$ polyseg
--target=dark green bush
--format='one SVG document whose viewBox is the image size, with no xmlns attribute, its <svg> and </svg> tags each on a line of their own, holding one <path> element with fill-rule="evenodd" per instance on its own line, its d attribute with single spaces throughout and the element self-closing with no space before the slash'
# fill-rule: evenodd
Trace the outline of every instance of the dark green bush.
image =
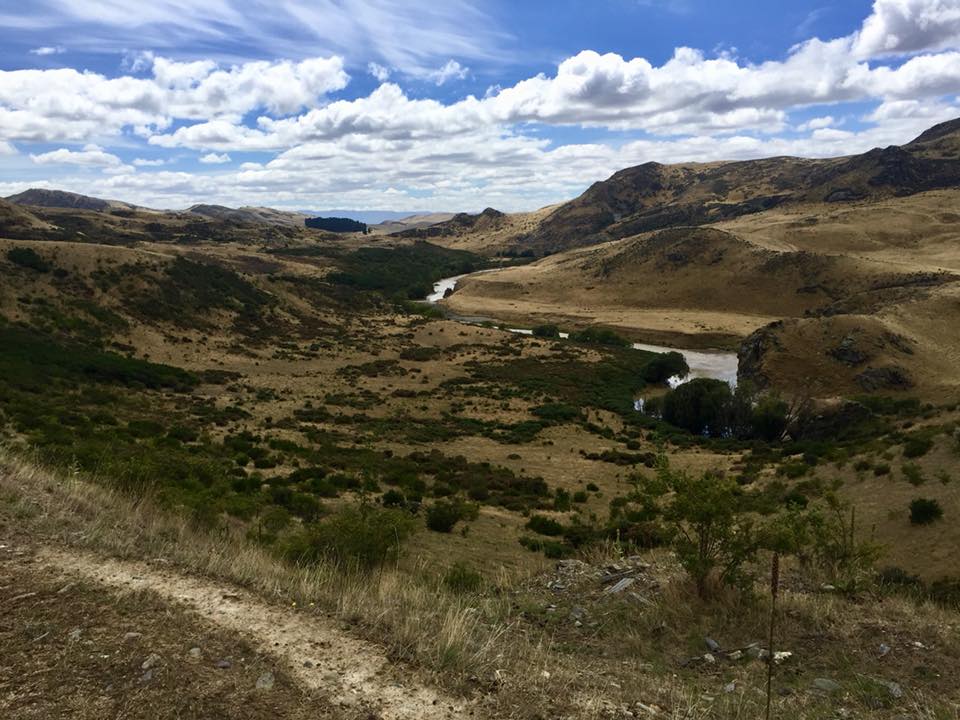
<svg viewBox="0 0 960 720">
<path fill-rule="evenodd" d="M 431 530 L 442 533 L 450 533 L 459 520 L 476 519 L 479 509 L 473 505 L 454 500 L 438 500 L 427 509 L 426 518 L 426 525 Z"/>
<path fill-rule="evenodd" d="M 577 332 L 570 333 L 570 339 L 576 342 L 588 344 L 601 345 L 619 347 L 631 347 L 631 342 L 611 329 L 599 327 L 591 327 Z"/>
<path fill-rule="evenodd" d="M 52 266 L 31 248 L 25 247 L 14 247 L 7 251 L 6 256 L 9 261 L 19 266 L 43 273 L 49 272 Z"/>
<path fill-rule="evenodd" d="M 910 504 L 910 523 L 917 525 L 931 524 L 943 517 L 943 510 L 938 501 L 934 499 L 922 498 L 916 498 Z"/>
<path fill-rule="evenodd" d="M 548 339 L 556 339 L 560 337 L 560 331 L 558 326 L 550 324 L 535 326 L 532 331 L 534 337 Z"/>
<path fill-rule="evenodd" d="M 934 443 L 932 439 L 925 437 L 919 437 L 915 436 L 907 439 L 904 445 L 903 455 L 907 458 L 917 458 L 927 454 L 932 448 Z"/>
<path fill-rule="evenodd" d="M 574 406 L 562 403 L 549 403 L 533 408 L 531 411 L 535 416 L 548 421 L 561 423 L 574 421 L 580 419 L 582 416 L 581 410 Z"/>
<path fill-rule="evenodd" d="M 562 536 L 564 529 L 562 524 L 551 518 L 541 515 L 533 515 L 527 522 L 525 527 L 530 530 L 539 534 L 547 536 Z"/>
</svg>

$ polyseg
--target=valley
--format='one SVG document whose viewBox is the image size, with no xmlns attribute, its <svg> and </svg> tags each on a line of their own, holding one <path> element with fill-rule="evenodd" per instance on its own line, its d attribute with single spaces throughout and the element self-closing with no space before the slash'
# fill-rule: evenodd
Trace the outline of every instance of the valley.
<svg viewBox="0 0 960 720">
<path fill-rule="evenodd" d="M 776 670 L 777 708 L 793 717 L 832 717 L 839 695 L 815 691 L 818 678 L 836 678 L 845 706 L 880 717 L 948 717 L 960 700 L 950 679 L 960 666 L 958 565 L 960 494 L 960 220 L 952 154 L 960 128 L 950 122 L 904 147 L 826 161 L 790 159 L 632 168 L 567 203 L 533 212 L 417 216 L 364 233 L 312 230 L 297 213 L 206 205 L 170 212 L 38 189 L 0 201 L 0 544 L 4 589 L 33 582 L 44 599 L 56 594 L 47 565 L 73 581 L 92 633 L 104 612 L 87 584 L 136 589 L 136 601 L 175 609 L 178 624 L 213 623 L 204 631 L 222 652 L 256 657 L 257 678 L 275 671 L 289 718 L 313 700 L 329 717 L 421 717 L 442 696 L 436 717 L 755 717 L 760 710 L 767 667 L 765 578 L 773 552 L 782 557 L 784 618 L 777 647 L 792 654 Z M 328 668 L 319 649 L 283 634 L 283 650 L 270 646 L 264 627 L 289 617 L 330 644 Z M 686 532 L 714 525 L 728 544 L 706 561 L 682 542 Z M 189 672 L 189 649 L 151 625 L 174 673 Z M 17 620 L 71 632 L 46 604 Z M 404 689 L 349 664 L 353 652 L 372 659 Z M 191 686 L 191 702 L 227 709 L 231 704 Z M 0 706 L 28 718 L 25 696 L 7 695 Z M 930 521 L 910 519 L 924 507 L 940 509 Z M 137 683 L 136 662 L 116 682 Z M 242 595 L 239 615 L 219 618 Z"/>
</svg>

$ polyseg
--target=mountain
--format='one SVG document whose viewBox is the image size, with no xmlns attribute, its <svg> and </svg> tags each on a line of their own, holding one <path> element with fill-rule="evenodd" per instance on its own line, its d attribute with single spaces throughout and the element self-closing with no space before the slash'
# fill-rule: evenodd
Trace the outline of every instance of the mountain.
<svg viewBox="0 0 960 720">
<path fill-rule="evenodd" d="M 532 264 L 477 275 L 461 281 L 445 304 L 459 315 L 559 324 L 567 329 L 602 324 L 640 340 L 689 348 L 725 348 L 739 352 L 741 379 L 790 394 L 842 395 L 908 392 L 927 399 L 960 398 L 960 337 L 953 328 L 960 309 L 960 168 L 960 120 L 930 128 L 909 144 L 836 159 L 772 158 L 745 162 L 672 165 L 647 164 L 621 171 L 577 198 L 548 212 L 527 232 L 499 238 L 501 252 L 548 255 Z M 492 243 L 495 232 L 464 236 Z"/>
<path fill-rule="evenodd" d="M 960 144 L 960 119 L 933 127 L 907 145 L 875 149 L 861 155 L 822 160 L 782 157 L 745 161 L 665 165 L 653 162 L 621 170 L 607 180 L 593 184 L 583 195 L 559 207 L 528 236 L 517 238 L 517 245 L 543 254 L 679 225 L 704 225 L 785 206 L 812 203 L 840 204 L 906 196 L 926 191 L 960 186 L 960 164 L 956 160 Z"/>
<path fill-rule="evenodd" d="M 23 192 L 5 198 L 8 202 L 18 205 L 52 208 L 64 208 L 102 212 L 108 212 L 114 210 L 143 210 L 145 209 L 125 202 L 97 198 L 60 190 L 36 189 L 29 189 Z"/>
<path fill-rule="evenodd" d="M 307 216 L 296 212 L 276 210 L 271 208 L 246 206 L 238 208 L 207 204 L 199 204 L 189 207 L 186 212 L 223 221 L 248 224 L 262 224 L 295 227 L 303 227 Z"/>
<path fill-rule="evenodd" d="M 425 213 L 405 216 L 398 219 L 388 219 L 374 225 L 369 226 L 369 231 L 374 234 L 393 234 L 411 230 L 423 229 L 449 220 L 454 217 L 454 213 Z"/>
<path fill-rule="evenodd" d="M 401 237 L 416 238 L 420 239 L 442 237 L 450 237 L 470 233 L 485 233 L 501 229 L 507 221 L 508 216 L 504 213 L 492 208 L 487 208 L 478 214 L 459 213 L 454 215 L 448 220 L 430 225 L 426 227 L 414 228 L 397 233 Z"/>
</svg>

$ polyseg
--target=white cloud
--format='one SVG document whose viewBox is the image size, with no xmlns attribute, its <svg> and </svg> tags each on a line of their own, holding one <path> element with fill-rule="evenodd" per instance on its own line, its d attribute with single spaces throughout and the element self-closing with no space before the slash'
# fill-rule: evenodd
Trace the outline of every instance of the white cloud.
<svg viewBox="0 0 960 720">
<path fill-rule="evenodd" d="M 63 54 L 67 50 L 61 46 L 43 46 L 41 47 L 34 48 L 29 51 L 32 55 L 43 56 L 47 56 L 59 54 Z"/>
<path fill-rule="evenodd" d="M 200 157 L 198 162 L 205 164 L 223 164 L 231 162 L 231 158 L 227 153 L 222 154 L 210 153 Z"/>
<path fill-rule="evenodd" d="M 256 110 L 288 115 L 303 108 L 319 106 L 327 94 L 345 87 L 349 79 L 343 68 L 342 57 L 312 58 L 301 61 L 251 62 L 222 68 L 212 61 L 180 62 L 158 57 L 152 59 L 152 78 L 125 76 L 110 79 L 96 73 L 71 69 L 0 71 L 0 139 L 40 142 L 81 142 L 119 134 L 127 127 L 138 128 L 142 134 L 151 134 L 168 126 L 173 118 L 197 120 L 225 117 L 238 121 L 246 113 Z"/>
<path fill-rule="evenodd" d="M 832 116 L 822 116 L 813 118 L 797 126 L 796 130 L 803 132 L 813 130 L 817 130 L 831 127 L 837 124 L 836 119 Z"/>
<path fill-rule="evenodd" d="M 31 154 L 30 159 L 37 164 L 56 164 L 85 166 L 90 167 L 115 168 L 123 165 L 121 159 L 115 155 L 107 152 L 97 145 L 88 144 L 80 152 L 62 148 L 42 154 Z"/>
<path fill-rule="evenodd" d="M 0 155 L 12 155 L 17 154 L 17 150 L 11 143 L 0 141 Z"/>
<path fill-rule="evenodd" d="M 463 66 L 457 61 L 450 59 L 440 68 L 426 74 L 427 78 L 432 81 L 438 86 L 442 86 L 448 81 L 457 79 L 461 80 L 466 78 L 469 73 L 469 68 Z"/>
<path fill-rule="evenodd" d="M 157 159 L 151 159 L 137 158 L 132 161 L 133 165 L 137 167 L 157 167 L 162 166 L 168 163 L 168 160 L 163 158 Z"/>
<path fill-rule="evenodd" d="M 875 0 L 872 12 L 856 35 L 853 49 L 856 57 L 865 58 L 955 48 L 960 44 L 960 0 Z"/>
<path fill-rule="evenodd" d="M 558 201 L 626 166 L 654 160 L 663 162 L 745 159 L 772 155 L 833 156 L 906 142 L 934 123 L 960 115 L 960 53 L 950 49 L 948 25 L 941 12 L 936 23 L 922 18 L 944 2 L 877 0 L 872 14 L 857 34 L 828 41 L 814 39 L 795 46 L 780 60 L 752 63 L 720 50 L 715 57 L 681 47 L 663 64 L 586 50 L 562 61 L 553 72 L 450 103 L 410 96 L 373 62 L 366 69 L 382 83 L 368 96 L 330 99 L 348 83 L 340 57 L 230 64 L 195 58 L 189 62 L 141 53 L 121 78 L 68 69 L 0 72 L 0 153 L 5 143 L 99 143 L 80 151 L 66 149 L 31 156 L 39 164 L 98 166 L 105 170 L 92 180 L 89 173 L 58 174 L 58 186 L 160 207 L 186 206 L 198 201 L 297 207 L 347 204 L 364 209 L 477 209 L 488 204 L 509 211 Z M 134 173 L 134 167 L 159 167 L 158 160 L 137 159 L 130 166 L 100 147 L 112 141 L 137 147 L 190 148 L 211 166 L 199 174 L 165 171 Z M 426 82 L 465 77 L 469 70 L 452 59 L 473 57 L 452 49 L 428 65 L 398 65 L 387 55 L 378 55 L 398 77 L 415 75 Z M 602 127 L 624 132 L 614 142 L 554 145 L 541 125 Z M 896 40 L 877 45 L 875 25 L 894 28 L 890 7 L 908 8 L 910 22 L 898 25 Z M 260 161 L 231 165 L 230 152 L 270 153 Z M 844 103 L 870 103 L 865 115 L 853 118 Z M 173 0 L 160 0 L 145 13 L 161 13 Z M 298 4 L 298 16 L 305 22 L 316 9 Z M 118 0 L 83 0 L 98 9 Z M 226 14 L 234 0 L 215 0 Z M 403 3 L 380 0 L 395 13 Z M 926 35 L 906 32 L 901 26 L 921 28 Z"/>
<path fill-rule="evenodd" d="M 387 81 L 389 79 L 391 72 L 387 67 L 372 61 L 368 63 L 367 69 L 369 74 L 382 83 Z"/>
</svg>

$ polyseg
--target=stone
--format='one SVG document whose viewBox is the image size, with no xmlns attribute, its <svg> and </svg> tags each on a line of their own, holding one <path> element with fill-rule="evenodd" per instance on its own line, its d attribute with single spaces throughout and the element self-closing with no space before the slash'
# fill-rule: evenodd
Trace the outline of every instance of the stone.
<svg viewBox="0 0 960 720">
<path fill-rule="evenodd" d="M 188 655 L 191 659 L 198 660 L 201 658 L 202 654 L 201 648 L 197 647 L 193 647 L 188 650 Z"/>
<path fill-rule="evenodd" d="M 630 577 L 625 577 L 615 584 L 605 589 L 603 593 L 610 594 L 617 594 L 629 588 L 637 579 Z"/>
<path fill-rule="evenodd" d="M 142 633 L 136 632 L 127 632 L 123 638 L 124 642 L 130 642 L 138 639 L 142 637 Z"/>
<path fill-rule="evenodd" d="M 826 693 L 833 693 L 841 690 L 842 688 L 840 684 L 828 678 L 816 678 L 813 682 L 814 689 Z"/>
<path fill-rule="evenodd" d="M 886 643 L 881 643 L 878 649 L 879 655 L 880 657 L 884 657 L 890 652 L 891 648 Z"/>
<path fill-rule="evenodd" d="M 273 689 L 275 682 L 275 678 L 273 672 L 265 672 L 256 680 L 256 689 L 268 691 Z"/>
<path fill-rule="evenodd" d="M 141 665 L 141 669 L 145 671 L 149 670 L 159 664 L 161 660 L 160 656 L 154 653 L 146 658 Z"/>
<path fill-rule="evenodd" d="M 215 663 L 215 667 L 219 669 L 229 669 L 232 667 L 232 663 L 230 661 L 223 659 L 225 660 L 220 660 Z"/>
<path fill-rule="evenodd" d="M 702 656 L 703 661 L 709 664 L 713 664 L 717 661 L 714 655 L 710 653 L 707 653 Z"/>
<path fill-rule="evenodd" d="M 728 694 L 735 692 L 736 688 L 736 682 L 730 682 L 724 686 L 724 692 Z"/>
<path fill-rule="evenodd" d="M 882 683 L 887 689 L 891 697 L 898 699 L 902 698 L 904 693 L 902 687 L 898 683 L 891 681 L 883 681 Z"/>
<path fill-rule="evenodd" d="M 145 672 L 144 672 L 140 679 L 140 683 L 145 683 L 150 682 L 153 678 L 154 673 L 153 669 L 149 669 Z"/>
<path fill-rule="evenodd" d="M 717 653 L 721 650 L 721 646 L 716 641 L 709 637 L 705 637 L 704 641 L 707 648 L 711 653 Z"/>
</svg>

